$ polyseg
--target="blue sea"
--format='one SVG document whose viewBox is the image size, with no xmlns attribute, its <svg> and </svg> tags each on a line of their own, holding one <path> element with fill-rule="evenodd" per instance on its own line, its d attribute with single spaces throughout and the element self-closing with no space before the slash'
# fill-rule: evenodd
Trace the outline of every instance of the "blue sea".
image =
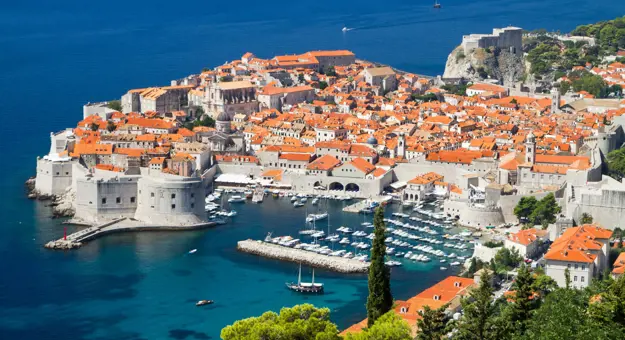
<svg viewBox="0 0 625 340">
<path fill-rule="evenodd" d="M 250 237 L 259 238 L 272 231 L 276 234 L 295 233 L 303 221 L 304 211 L 290 208 L 287 202 L 269 200 L 261 205 L 243 205 L 233 222 L 217 229 L 185 233 L 156 233 L 113 235 L 93 242 L 79 250 L 65 253 L 43 250 L 42 244 L 63 235 L 62 221 L 50 219 L 50 209 L 45 203 L 26 200 L 23 182 L 35 172 L 35 157 L 49 151 L 49 133 L 75 124 L 82 116 L 83 103 L 118 98 L 130 88 L 168 84 L 170 80 L 236 59 L 249 50 L 262 57 L 320 49 L 350 49 L 360 58 L 377 61 L 420 74 L 442 74 L 448 52 L 460 43 L 463 34 L 490 32 L 493 27 L 512 25 L 531 30 L 539 28 L 568 32 L 577 25 L 625 15 L 624 1 L 536 0 L 442 1 L 443 9 L 433 10 L 431 1 L 390 0 L 386 1 L 251 1 L 227 2 L 190 0 L 179 3 L 168 1 L 56 1 L 31 0 L 0 3 L 0 101 L 2 156 L 0 171 L 0 339 L 218 339 L 220 329 L 238 319 L 305 302 L 331 308 L 333 320 L 342 328 L 365 317 L 366 277 L 361 275 L 346 276 L 320 271 L 315 276 L 329 287 L 327 295 L 307 297 L 290 293 L 282 284 L 296 277 L 296 266 L 237 253 L 235 241 Z M 395 298 L 406 299 L 450 273 L 440 271 L 436 265 L 415 265 L 393 269 L 393 291 Z M 339 214 L 340 206 L 330 206 L 333 225 L 358 225 L 362 216 Z M 206 308 L 195 308 L 195 300 L 212 298 L 217 303 Z M 340 31 L 343 26 L 356 28 L 345 34 Z M 187 255 L 188 249 L 198 248 L 197 254 Z"/>
</svg>

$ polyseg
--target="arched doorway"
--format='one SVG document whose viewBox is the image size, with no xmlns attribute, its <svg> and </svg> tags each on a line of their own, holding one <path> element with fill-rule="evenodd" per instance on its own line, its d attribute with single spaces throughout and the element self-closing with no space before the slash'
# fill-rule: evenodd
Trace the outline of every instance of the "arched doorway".
<svg viewBox="0 0 625 340">
<path fill-rule="evenodd" d="M 359 187 L 358 185 L 353 183 L 350 183 L 346 185 L 345 188 L 346 191 L 354 192 L 358 192 L 360 188 Z"/>
<path fill-rule="evenodd" d="M 338 182 L 334 182 L 330 184 L 329 189 L 330 190 L 337 190 L 342 191 L 344 190 L 344 186 L 340 183 Z"/>
</svg>

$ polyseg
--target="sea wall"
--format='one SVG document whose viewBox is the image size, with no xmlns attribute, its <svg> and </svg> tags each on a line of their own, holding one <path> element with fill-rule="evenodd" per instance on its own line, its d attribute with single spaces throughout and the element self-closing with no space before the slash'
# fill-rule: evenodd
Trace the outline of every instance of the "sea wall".
<svg viewBox="0 0 625 340">
<path fill-rule="evenodd" d="M 318 254 L 303 250 L 290 248 L 260 241 L 250 240 L 238 241 L 237 249 L 243 252 L 275 259 L 303 264 L 315 267 L 322 268 L 342 273 L 365 273 L 368 271 L 369 263 L 362 262 L 357 260 Z"/>
</svg>

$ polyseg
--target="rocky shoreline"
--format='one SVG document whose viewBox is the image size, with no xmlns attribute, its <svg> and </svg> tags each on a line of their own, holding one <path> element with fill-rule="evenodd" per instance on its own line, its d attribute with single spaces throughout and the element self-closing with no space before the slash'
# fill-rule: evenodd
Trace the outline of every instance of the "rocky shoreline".
<svg viewBox="0 0 625 340">
<path fill-rule="evenodd" d="M 52 218 L 72 217 L 75 213 L 75 210 L 72 204 L 75 198 L 75 193 L 70 187 L 61 195 L 49 195 L 38 192 L 35 187 L 36 181 L 35 177 L 31 177 L 24 183 L 27 191 L 27 198 L 42 201 L 52 201 L 46 206 L 52 207 Z"/>
<path fill-rule="evenodd" d="M 322 268 L 341 273 L 368 273 L 369 263 L 362 262 L 357 260 L 338 257 L 334 257 L 313 253 L 308 251 L 291 248 L 255 240 L 244 240 L 238 242 L 237 249 L 243 252 L 270 258 L 276 259 L 308 265 L 313 267 Z"/>
</svg>

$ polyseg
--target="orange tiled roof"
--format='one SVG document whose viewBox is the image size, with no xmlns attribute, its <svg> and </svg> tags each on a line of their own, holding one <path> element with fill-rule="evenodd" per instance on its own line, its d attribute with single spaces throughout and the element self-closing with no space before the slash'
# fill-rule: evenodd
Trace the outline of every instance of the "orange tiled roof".
<svg viewBox="0 0 625 340">
<path fill-rule="evenodd" d="M 309 164 L 307 167 L 308 170 L 318 170 L 327 171 L 332 169 L 337 166 L 341 163 L 339 160 L 334 157 L 330 155 L 325 155 L 319 158 L 318 158 Z"/>
</svg>

